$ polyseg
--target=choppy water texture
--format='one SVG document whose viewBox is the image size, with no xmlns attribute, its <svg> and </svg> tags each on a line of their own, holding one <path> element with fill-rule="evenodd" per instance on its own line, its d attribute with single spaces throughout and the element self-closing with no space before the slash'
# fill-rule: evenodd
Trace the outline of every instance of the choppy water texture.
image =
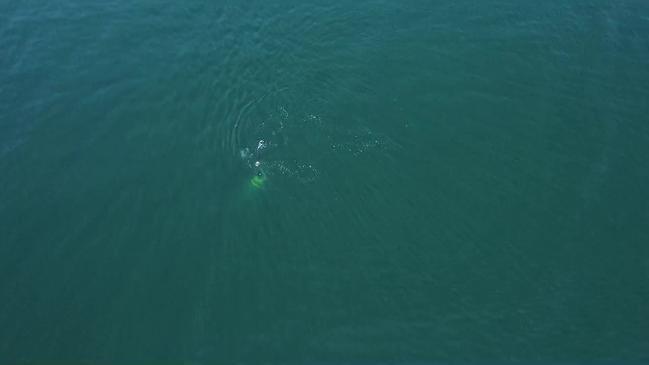
<svg viewBox="0 0 649 365">
<path fill-rule="evenodd" d="M 0 363 L 61 363 L 324 364 L 529 362 L 632 362 L 649 360 L 649 4 L 645 1 L 258 1 L 0 1 Z"/>
</svg>

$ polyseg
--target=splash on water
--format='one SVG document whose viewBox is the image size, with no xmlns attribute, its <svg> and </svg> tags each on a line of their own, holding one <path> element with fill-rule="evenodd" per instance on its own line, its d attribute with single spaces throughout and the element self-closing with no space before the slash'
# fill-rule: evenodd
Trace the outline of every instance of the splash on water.
<svg viewBox="0 0 649 365">
<path fill-rule="evenodd" d="M 268 144 L 262 139 L 263 140 L 259 140 L 258 143 L 256 150 L 259 152 L 262 150 L 267 148 Z"/>
</svg>

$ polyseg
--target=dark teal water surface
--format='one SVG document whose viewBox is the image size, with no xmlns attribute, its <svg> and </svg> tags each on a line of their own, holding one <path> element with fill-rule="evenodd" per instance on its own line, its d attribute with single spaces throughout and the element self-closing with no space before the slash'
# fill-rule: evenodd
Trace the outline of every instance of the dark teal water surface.
<svg viewBox="0 0 649 365">
<path fill-rule="evenodd" d="M 372 364 L 533 362 L 540 363 L 627 363 L 649 361 L 649 2 L 628 0 L 520 1 L 287 1 L 152 1 L 2 0 L 0 4 L 0 364 Z"/>
</svg>

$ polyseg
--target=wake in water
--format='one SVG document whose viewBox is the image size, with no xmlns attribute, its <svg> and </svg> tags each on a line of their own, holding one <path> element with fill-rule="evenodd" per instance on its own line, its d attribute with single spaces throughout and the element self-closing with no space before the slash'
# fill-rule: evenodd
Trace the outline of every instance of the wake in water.
<svg viewBox="0 0 649 365">
<path fill-rule="evenodd" d="M 385 150 L 395 146 L 388 137 L 373 132 L 370 128 L 365 126 L 361 127 L 347 126 L 345 128 L 337 127 L 332 123 L 328 123 L 320 116 L 313 114 L 307 114 L 293 119 L 285 107 L 280 106 L 276 112 L 252 126 L 251 134 L 253 138 L 240 150 L 240 157 L 251 172 L 251 184 L 256 187 L 262 187 L 267 180 L 279 176 L 292 179 L 302 183 L 315 183 L 321 175 L 320 165 L 326 158 L 355 158 L 367 153 Z"/>
</svg>

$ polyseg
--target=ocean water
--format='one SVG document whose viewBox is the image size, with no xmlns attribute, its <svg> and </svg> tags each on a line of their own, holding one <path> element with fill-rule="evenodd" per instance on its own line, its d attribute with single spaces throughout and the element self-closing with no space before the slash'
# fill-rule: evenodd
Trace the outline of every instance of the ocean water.
<svg viewBox="0 0 649 365">
<path fill-rule="evenodd" d="M 123 1 L 0 1 L 0 364 L 218 364 L 633 363 L 649 360 L 649 2 L 628 0 L 521 1 L 335 1 L 243 0 Z"/>
</svg>

